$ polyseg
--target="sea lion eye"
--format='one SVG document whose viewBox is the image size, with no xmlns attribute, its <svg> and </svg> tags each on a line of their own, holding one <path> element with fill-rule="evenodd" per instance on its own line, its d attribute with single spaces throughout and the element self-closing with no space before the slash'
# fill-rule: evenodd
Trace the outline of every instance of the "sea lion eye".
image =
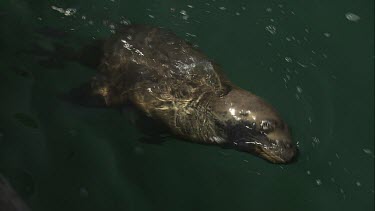
<svg viewBox="0 0 375 211">
<path fill-rule="evenodd" d="M 256 123 L 254 122 L 245 122 L 244 125 L 247 129 L 254 130 L 256 127 Z"/>
<path fill-rule="evenodd" d="M 261 130 L 265 132 L 269 132 L 274 130 L 275 126 L 274 122 L 267 120 L 262 120 L 260 126 Z"/>
<path fill-rule="evenodd" d="M 239 113 L 240 116 L 247 117 L 249 115 L 249 111 L 240 110 Z"/>
</svg>

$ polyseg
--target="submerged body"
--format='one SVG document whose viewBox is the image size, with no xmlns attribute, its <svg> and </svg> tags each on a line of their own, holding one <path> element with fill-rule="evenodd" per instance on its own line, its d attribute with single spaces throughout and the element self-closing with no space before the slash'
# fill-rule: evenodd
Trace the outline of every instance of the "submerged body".
<svg viewBox="0 0 375 211">
<path fill-rule="evenodd" d="M 103 104 L 109 107 L 120 107 L 129 102 L 150 117 L 168 127 L 172 133 L 186 140 L 200 143 L 221 145 L 252 153 L 274 163 L 288 163 L 294 158 L 297 151 L 291 140 L 287 126 L 272 107 L 260 98 L 253 94 L 234 85 L 224 77 L 218 66 L 191 45 L 170 32 L 160 28 L 138 25 L 132 25 L 121 29 L 104 43 L 103 54 L 99 67 L 99 73 L 89 82 L 89 88 L 85 88 L 87 95 L 95 99 L 96 104 Z"/>
<path fill-rule="evenodd" d="M 3 211 L 30 211 L 30 210 L 26 204 L 16 192 L 12 187 L 8 181 L 0 174 L 0 210 Z"/>
</svg>

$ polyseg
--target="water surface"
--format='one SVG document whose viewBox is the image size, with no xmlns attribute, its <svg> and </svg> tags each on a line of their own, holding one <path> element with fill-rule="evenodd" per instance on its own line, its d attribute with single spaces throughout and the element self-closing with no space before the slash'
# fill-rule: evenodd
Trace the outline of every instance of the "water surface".
<svg viewBox="0 0 375 211">
<path fill-rule="evenodd" d="M 208 1 L 121 1 L 117 0 L 99 1 L 36 1 L 14 0 L 0 2 L 0 100 L 0 172 L 5 175 L 33 210 L 247 210 L 374 210 L 374 1 L 261 1 Z M 88 80 L 96 72 L 73 62 L 39 62 L 49 57 L 33 54 L 36 45 L 52 51 L 54 42 L 77 48 L 90 40 L 108 37 L 118 25 L 129 23 L 151 24 L 168 28 L 197 46 L 220 65 L 234 83 L 261 96 L 274 105 L 291 127 L 294 140 L 299 144 L 300 154 L 298 162 L 291 165 L 274 165 L 248 154 L 213 146 L 205 146 L 169 139 L 161 145 L 146 144 L 139 141 L 144 135 L 133 126 L 131 112 L 120 113 L 109 109 L 86 108 L 61 101 L 56 96 Z"/>
</svg>

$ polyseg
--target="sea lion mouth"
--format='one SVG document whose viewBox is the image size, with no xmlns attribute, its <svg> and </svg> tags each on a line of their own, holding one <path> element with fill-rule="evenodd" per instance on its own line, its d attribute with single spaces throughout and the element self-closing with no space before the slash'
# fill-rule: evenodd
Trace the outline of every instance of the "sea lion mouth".
<svg viewBox="0 0 375 211">
<path fill-rule="evenodd" d="M 296 161 L 297 161 L 297 157 L 298 151 L 296 147 L 289 152 L 284 153 L 280 155 L 271 151 L 268 151 L 264 150 L 261 152 L 259 154 L 260 157 L 272 163 L 279 164 L 283 164 L 292 163 Z"/>
<path fill-rule="evenodd" d="M 298 150 L 294 145 L 290 144 L 281 144 L 275 146 L 271 148 L 261 148 L 259 154 L 259 156 L 265 159 L 270 162 L 280 164 L 285 164 L 295 162 L 297 157 L 298 151 Z"/>
<path fill-rule="evenodd" d="M 239 150 L 251 153 L 272 163 L 279 164 L 285 164 L 295 162 L 297 157 L 298 151 L 297 147 L 289 143 L 285 144 L 285 142 L 281 141 L 275 141 L 271 140 L 266 137 L 261 137 L 261 139 L 254 139 L 253 137 L 251 141 L 246 141 L 242 140 L 234 142 L 235 148 Z"/>
<path fill-rule="evenodd" d="M 270 162 L 275 163 L 286 163 L 286 161 L 279 156 L 276 155 L 272 153 L 264 151 L 263 151 L 259 153 L 259 157 L 260 157 Z"/>
</svg>

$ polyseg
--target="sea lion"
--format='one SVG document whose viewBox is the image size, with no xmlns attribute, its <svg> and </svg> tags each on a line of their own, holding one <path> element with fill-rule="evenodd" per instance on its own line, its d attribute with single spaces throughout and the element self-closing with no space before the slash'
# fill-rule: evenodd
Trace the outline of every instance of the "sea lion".
<svg viewBox="0 0 375 211">
<path fill-rule="evenodd" d="M 100 62 L 94 61 L 94 65 L 98 64 L 98 73 L 86 84 L 73 90 L 70 95 L 87 105 L 114 107 L 120 107 L 129 102 L 149 117 L 165 125 L 174 134 L 186 140 L 198 143 L 219 145 L 236 149 L 254 154 L 273 163 L 290 163 L 295 157 L 297 150 L 291 139 L 287 124 L 280 117 L 273 107 L 259 97 L 231 83 L 223 74 L 219 67 L 201 52 L 188 43 L 171 32 L 161 28 L 142 25 L 131 25 L 119 29 L 114 35 L 104 42 L 103 48 L 94 48 L 102 53 Z M 92 47 L 80 54 L 80 59 L 93 52 Z"/>
</svg>

